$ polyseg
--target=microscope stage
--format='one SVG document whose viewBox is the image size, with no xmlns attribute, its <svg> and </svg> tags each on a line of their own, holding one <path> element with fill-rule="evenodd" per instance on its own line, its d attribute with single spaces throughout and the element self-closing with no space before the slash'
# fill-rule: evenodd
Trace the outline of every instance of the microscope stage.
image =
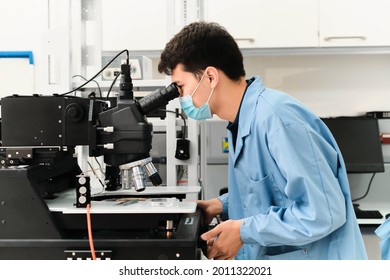
<svg viewBox="0 0 390 280">
<path fill-rule="evenodd" d="M 148 196 L 163 195 L 165 196 L 170 195 L 174 196 L 176 195 L 197 194 L 201 191 L 199 186 L 167 186 L 165 187 L 147 187 L 143 192 L 138 192 L 133 188 L 126 190 L 120 189 L 122 190 L 111 191 L 95 192 L 92 196 L 109 196 L 113 195 L 118 196 L 124 195 L 139 196 Z"/>
<path fill-rule="evenodd" d="M 180 186 L 178 187 L 150 187 L 142 192 L 137 192 L 133 189 L 128 190 L 108 191 L 92 194 L 91 209 L 91 214 L 133 214 L 154 214 L 173 213 L 177 214 L 186 213 L 194 213 L 196 210 L 196 201 L 185 201 L 175 200 L 175 197 L 193 193 L 198 193 L 201 187 L 186 187 Z M 78 208 L 75 206 L 76 198 L 76 192 L 73 190 L 68 190 L 62 193 L 57 198 L 46 200 L 47 206 L 51 212 L 61 212 L 64 214 L 86 214 L 86 208 Z M 159 198 L 163 196 L 166 200 Z"/>
</svg>

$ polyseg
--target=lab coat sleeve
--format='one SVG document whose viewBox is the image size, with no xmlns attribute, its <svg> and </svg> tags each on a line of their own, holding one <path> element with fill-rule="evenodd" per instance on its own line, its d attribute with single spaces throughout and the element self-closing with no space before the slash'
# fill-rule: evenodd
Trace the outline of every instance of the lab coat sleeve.
<svg viewBox="0 0 390 280">
<path fill-rule="evenodd" d="M 272 206 L 264 213 L 244 218 L 240 229 L 241 237 L 244 243 L 259 243 L 264 246 L 277 246 L 284 245 L 301 246 L 323 238 L 344 224 L 346 220 L 346 211 L 345 200 L 337 176 L 339 163 L 336 150 L 319 135 L 308 126 L 303 124 L 295 124 L 282 127 L 268 137 L 269 151 L 278 168 L 275 172 L 280 172 L 285 179 L 285 186 L 278 186 L 287 198 L 282 206 Z"/>
<path fill-rule="evenodd" d="M 221 217 L 223 220 L 227 220 L 229 218 L 228 215 L 228 193 L 226 193 L 218 197 L 219 200 L 222 204 L 222 210 Z"/>
<path fill-rule="evenodd" d="M 381 259 L 384 260 L 390 260 L 390 218 L 389 218 L 375 230 L 375 234 L 382 240 L 379 243 L 380 248 L 381 252 Z"/>
</svg>

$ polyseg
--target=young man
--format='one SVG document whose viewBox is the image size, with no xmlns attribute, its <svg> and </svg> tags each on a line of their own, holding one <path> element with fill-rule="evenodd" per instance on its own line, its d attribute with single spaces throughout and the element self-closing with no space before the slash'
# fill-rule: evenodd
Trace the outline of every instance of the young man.
<svg viewBox="0 0 390 280">
<path fill-rule="evenodd" d="M 204 210 L 207 223 L 217 214 L 226 220 L 201 236 L 209 245 L 208 258 L 221 259 L 367 259 L 362 238 L 353 209 L 345 166 L 339 148 L 325 124 L 304 106 L 284 93 L 264 87 L 260 76 L 246 80 L 242 55 L 232 36 L 222 27 L 215 23 L 197 22 L 184 27 L 165 47 L 158 67 L 159 71 L 172 76 L 172 80 L 180 89 L 180 100 L 182 108 L 189 117 L 200 120 L 210 118 L 214 114 L 228 121 L 229 163 L 228 193 L 217 198 L 198 202 L 198 206 Z"/>
</svg>

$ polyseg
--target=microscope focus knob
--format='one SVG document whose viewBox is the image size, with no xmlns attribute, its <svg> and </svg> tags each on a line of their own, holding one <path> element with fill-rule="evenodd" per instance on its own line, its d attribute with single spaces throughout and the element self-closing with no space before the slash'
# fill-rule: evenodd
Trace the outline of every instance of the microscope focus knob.
<svg viewBox="0 0 390 280">
<path fill-rule="evenodd" d="M 73 122 L 78 122 L 82 120 L 84 116 L 84 112 L 83 108 L 80 104 L 74 103 L 72 103 L 66 106 L 65 112 L 67 119 Z"/>
</svg>

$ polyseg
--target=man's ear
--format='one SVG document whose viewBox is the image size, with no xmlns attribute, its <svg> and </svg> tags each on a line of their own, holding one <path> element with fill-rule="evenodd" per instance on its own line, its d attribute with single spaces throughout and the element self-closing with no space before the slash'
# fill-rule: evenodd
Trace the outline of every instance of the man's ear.
<svg viewBox="0 0 390 280">
<path fill-rule="evenodd" d="M 210 84 L 211 88 L 215 88 L 217 85 L 219 81 L 219 73 L 217 68 L 210 66 L 206 68 L 206 76 Z"/>
</svg>

